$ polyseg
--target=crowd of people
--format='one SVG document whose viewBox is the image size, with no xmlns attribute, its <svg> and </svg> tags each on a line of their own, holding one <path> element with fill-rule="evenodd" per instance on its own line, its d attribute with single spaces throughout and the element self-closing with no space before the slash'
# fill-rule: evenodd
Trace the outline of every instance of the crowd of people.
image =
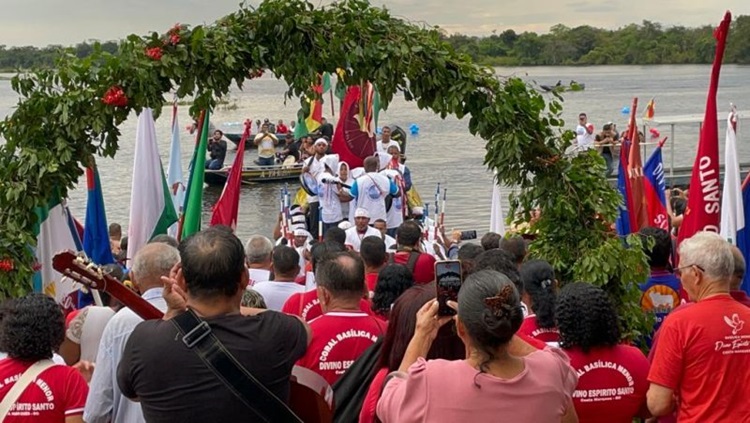
<svg viewBox="0 0 750 423">
<path fill-rule="evenodd" d="M 179 242 L 167 236 L 157 237 L 135 254 L 123 274 L 117 266 L 105 270 L 132 286 L 142 299 L 165 313 L 163 319 L 143 321 L 131 308 L 101 292 L 101 302 L 65 316 L 53 299 L 38 293 L 10 300 L 0 306 L 0 349 L 7 358 L 0 360 L 0 417 L 6 422 L 117 422 L 294 421 L 301 376 L 331 389 L 334 422 L 391 422 L 495 421 L 499 418 L 522 422 L 628 422 L 638 418 L 651 422 L 742 422 L 750 416 L 743 386 L 750 376 L 750 299 L 738 288 L 746 267 L 739 251 L 714 233 L 700 232 L 679 244 L 679 266 L 674 266 L 673 238 L 664 229 L 643 228 L 651 274 L 642 285 L 641 309 L 656 316 L 655 331 L 643 340 L 624 339 L 618 309 L 604 290 L 584 281 L 561 285 L 550 262 L 527 258 L 528 239 L 489 233 L 476 243 L 447 239 L 438 249 L 429 248 L 421 221 L 407 219 L 395 229 L 395 249 L 387 249 L 386 232 L 372 227 L 367 209 L 355 208 L 355 225 L 346 231 L 333 225 L 321 241 L 313 242 L 303 233 L 286 244 L 256 234 L 243 243 L 227 227 L 213 226 Z M 446 302 L 456 316 L 438 313 L 435 263 L 443 259 L 441 247 L 447 256 L 460 261 L 463 282 L 456 300 Z M 123 247 L 113 226 L 113 251 Z"/>
</svg>

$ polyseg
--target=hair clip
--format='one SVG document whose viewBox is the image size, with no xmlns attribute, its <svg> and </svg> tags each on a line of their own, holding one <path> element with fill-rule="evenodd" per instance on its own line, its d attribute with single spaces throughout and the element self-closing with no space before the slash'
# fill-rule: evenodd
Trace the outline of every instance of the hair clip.
<svg viewBox="0 0 750 423">
<path fill-rule="evenodd" d="M 552 281 L 550 279 L 546 279 L 542 281 L 541 282 L 541 287 L 544 289 L 548 288 L 552 285 Z"/>
<path fill-rule="evenodd" d="M 513 293 L 513 289 L 511 285 L 505 285 L 498 294 L 492 297 L 488 297 L 484 299 L 485 304 L 490 310 L 494 316 L 501 318 L 507 317 L 510 313 L 510 308 L 509 301 Z"/>
</svg>

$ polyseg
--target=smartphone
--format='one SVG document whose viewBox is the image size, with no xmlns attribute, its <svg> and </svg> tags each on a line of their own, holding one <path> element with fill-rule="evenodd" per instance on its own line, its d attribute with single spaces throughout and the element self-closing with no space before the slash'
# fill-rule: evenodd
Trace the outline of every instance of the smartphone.
<svg viewBox="0 0 750 423">
<path fill-rule="evenodd" d="M 462 281 L 461 262 L 458 260 L 450 260 L 448 261 L 437 261 L 435 264 L 435 272 L 437 296 L 439 306 L 438 313 L 439 316 L 453 316 L 457 312 L 447 305 L 447 301 L 457 301 L 458 297 L 458 293 L 461 287 Z"/>
<path fill-rule="evenodd" d="M 463 240 L 472 240 L 477 238 L 477 231 L 475 230 L 471 230 L 469 231 L 462 231 L 461 234 L 460 239 Z"/>
</svg>

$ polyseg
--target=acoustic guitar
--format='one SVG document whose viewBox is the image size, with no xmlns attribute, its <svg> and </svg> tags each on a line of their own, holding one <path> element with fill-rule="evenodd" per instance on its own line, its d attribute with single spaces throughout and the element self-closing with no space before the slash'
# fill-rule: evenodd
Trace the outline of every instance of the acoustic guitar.
<svg viewBox="0 0 750 423">
<path fill-rule="evenodd" d="M 145 320 L 162 319 L 163 313 L 109 274 L 105 273 L 100 267 L 90 262 L 88 258 L 69 250 L 56 254 L 53 258 L 52 264 L 54 269 L 68 277 L 90 288 L 107 292 Z M 304 367 L 294 366 L 291 378 L 289 407 L 304 423 L 331 423 L 333 419 L 333 392 L 330 386 L 322 376 Z"/>
</svg>

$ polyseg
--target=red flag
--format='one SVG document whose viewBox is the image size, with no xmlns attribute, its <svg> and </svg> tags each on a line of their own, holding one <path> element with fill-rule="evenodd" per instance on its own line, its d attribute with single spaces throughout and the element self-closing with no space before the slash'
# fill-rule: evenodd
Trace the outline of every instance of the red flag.
<svg viewBox="0 0 750 423">
<path fill-rule="evenodd" d="M 714 33 L 717 42 L 711 76 L 703 124 L 701 128 L 699 144 L 690 182 L 690 193 L 683 221 L 679 229 L 678 244 L 683 240 L 691 237 L 699 231 L 708 231 L 719 232 L 721 195 L 719 180 L 719 144 L 717 110 L 717 94 L 721 65 L 731 21 L 731 12 L 726 12 L 724 19 Z"/>
<path fill-rule="evenodd" d="M 340 160 L 346 162 L 351 168 L 360 167 L 366 157 L 371 156 L 375 153 L 375 140 L 374 136 L 367 132 L 362 130 L 359 119 L 360 113 L 360 107 L 361 89 L 359 85 L 353 85 L 348 88 L 341 110 L 337 126 L 332 139 L 332 150 L 334 154 L 339 154 Z"/>
<path fill-rule="evenodd" d="M 237 148 L 237 152 L 228 176 L 225 186 L 219 199 L 214 206 L 212 216 L 210 221 L 210 225 L 224 225 L 236 229 L 238 215 L 240 192 L 242 181 L 242 174 L 245 145 L 246 141 L 250 134 L 251 124 L 246 122 L 243 134 Z"/>
<path fill-rule="evenodd" d="M 632 103 L 630 120 L 629 133 L 628 137 L 631 143 L 628 153 L 627 174 L 629 181 L 628 201 L 631 232 L 637 232 L 643 227 L 648 226 L 648 214 L 646 204 L 643 174 L 643 166 L 640 148 L 640 137 L 637 126 L 636 117 L 638 99 L 634 98 Z"/>
</svg>

